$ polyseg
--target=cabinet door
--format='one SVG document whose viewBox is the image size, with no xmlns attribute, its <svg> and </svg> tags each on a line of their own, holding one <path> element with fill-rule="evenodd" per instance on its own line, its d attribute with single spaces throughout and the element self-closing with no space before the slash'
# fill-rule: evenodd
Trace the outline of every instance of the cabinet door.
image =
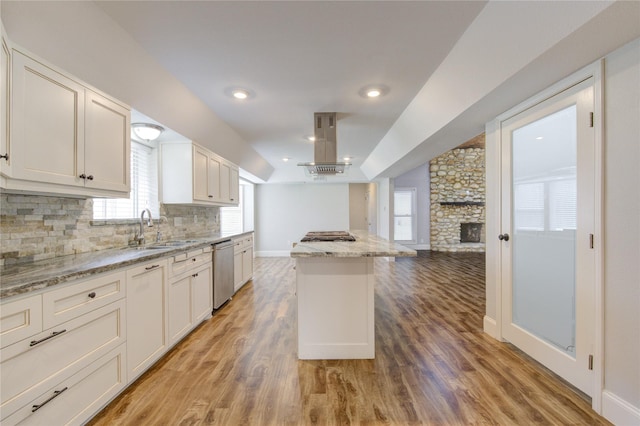
<svg viewBox="0 0 640 426">
<path fill-rule="evenodd" d="M 84 172 L 87 177 L 85 183 L 86 187 L 117 191 L 120 191 L 128 195 L 130 191 L 130 112 L 122 106 L 94 92 L 87 89 L 85 103 L 85 129 Z"/>
<path fill-rule="evenodd" d="M 167 301 L 167 294 L 166 260 L 161 260 L 127 270 L 126 295 L 127 317 L 127 358 L 128 378 L 129 382 L 146 370 L 150 366 L 168 349 L 168 329 L 166 325 Z"/>
<path fill-rule="evenodd" d="M 84 180 L 78 177 L 85 172 L 83 167 L 84 151 L 84 102 L 85 90 L 83 86 L 22 54 L 14 49 L 12 55 L 12 93 L 11 126 L 12 174 L 14 178 L 32 181 L 77 186 L 84 186 Z"/>
<path fill-rule="evenodd" d="M 10 51 L 5 41 L 5 37 L 2 37 L 0 49 L 0 155 L 7 157 L 0 159 L 0 173 L 10 176 L 10 171 L 11 157 L 9 141 L 9 108 L 10 68 L 11 64 L 10 59 Z"/>
<path fill-rule="evenodd" d="M 234 291 L 236 291 L 242 286 L 243 282 L 243 252 L 241 251 L 234 254 Z"/>
<path fill-rule="evenodd" d="M 230 202 L 230 175 L 231 169 L 229 165 L 223 162 L 222 161 L 220 169 L 220 198 L 221 202 L 225 202 L 226 203 Z"/>
<path fill-rule="evenodd" d="M 211 201 L 213 197 L 209 197 L 209 156 L 207 152 L 194 145 L 193 150 L 193 199 L 200 201 Z"/>
<path fill-rule="evenodd" d="M 230 202 L 237 205 L 239 202 L 239 176 L 238 169 L 232 166 L 230 169 Z"/>
<path fill-rule="evenodd" d="M 253 248 L 249 247 L 243 251 L 242 268 L 242 279 L 243 283 L 247 282 L 252 278 L 253 272 Z"/>
<path fill-rule="evenodd" d="M 192 300 L 192 305 L 193 321 L 194 325 L 198 323 L 209 316 L 212 312 L 213 296 L 212 266 L 210 265 L 199 270 L 193 275 L 191 280 Z"/>
<path fill-rule="evenodd" d="M 189 275 L 181 279 L 171 283 L 169 286 L 169 317 L 168 324 L 171 345 L 179 340 L 191 329 L 192 323 L 191 294 L 191 276 Z"/>
<path fill-rule="evenodd" d="M 220 160 L 215 157 L 211 156 L 209 158 L 209 165 L 208 169 L 209 177 L 208 183 L 209 193 L 209 199 L 213 201 L 220 201 L 221 197 L 220 188 L 220 182 L 221 164 Z"/>
</svg>

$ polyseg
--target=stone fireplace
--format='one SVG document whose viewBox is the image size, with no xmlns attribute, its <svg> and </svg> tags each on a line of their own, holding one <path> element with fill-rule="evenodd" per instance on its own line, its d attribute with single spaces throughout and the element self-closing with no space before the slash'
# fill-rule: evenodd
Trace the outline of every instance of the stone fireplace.
<svg viewBox="0 0 640 426">
<path fill-rule="evenodd" d="M 430 162 L 431 232 L 430 244 L 433 251 L 462 251 L 485 252 L 485 152 L 484 145 L 485 135 L 481 134 L 462 145 L 435 158 Z"/>
</svg>

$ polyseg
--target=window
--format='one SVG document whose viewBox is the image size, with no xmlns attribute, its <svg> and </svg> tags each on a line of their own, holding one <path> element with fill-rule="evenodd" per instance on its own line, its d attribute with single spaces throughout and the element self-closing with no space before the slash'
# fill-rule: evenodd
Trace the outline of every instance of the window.
<svg viewBox="0 0 640 426">
<path fill-rule="evenodd" d="M 557 180 L 549 180 L 542 182 L 533 182 L 514 184 L 515 229 L 535 231 L 559 231 L 576 229 L 576 216 L 577 200 L 576 195 L 577 191 L 575 178 L 561 178 Z"/>
<path fill-rule="evenodd" d="M 220 210 L 221 233 L 225 234 L 230 233 L 240 233 L 250 231 L 254 229 L 253 210 L 253 184 L 240 179 L 239 194 L 239 205 L 231 207 L 221 207 Z"/>
<path fill-rule="evenodd" d="M 416 210 L 416 188 L 397 188 L 394 192 L 394 240 L 409 243 L 416 243 L 417 237 Z"/>
<path fill-rule="evenodd" d="M 131 192 L 129 198 L 113 199 L 94 199 L 93 210 L 93 216 L 94 220 L 139 218 L 142 210 L 146 208 L 150 209 L 153 217 L 159 218 L 158 183 L 158 171 L 157 150 L 132 140 L 131 145 Z"/>
</svg>

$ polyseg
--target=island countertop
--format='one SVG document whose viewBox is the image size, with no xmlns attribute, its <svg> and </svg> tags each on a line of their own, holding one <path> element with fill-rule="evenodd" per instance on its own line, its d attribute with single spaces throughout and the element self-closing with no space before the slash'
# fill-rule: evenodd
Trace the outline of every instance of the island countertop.
<svg viewBox="0 0 640 426">
<path fill-rule="evenodd" d="M 349 232 L 355 237 L 356 241 L 322 241 L 298 242 L 295 247 L 291 250 L 290 256 L 294 258 L 317 257 L 414 257 L 418 254 L 416 251 L 395 243 L 363 230 L 350 230 Z"/>
</svg>

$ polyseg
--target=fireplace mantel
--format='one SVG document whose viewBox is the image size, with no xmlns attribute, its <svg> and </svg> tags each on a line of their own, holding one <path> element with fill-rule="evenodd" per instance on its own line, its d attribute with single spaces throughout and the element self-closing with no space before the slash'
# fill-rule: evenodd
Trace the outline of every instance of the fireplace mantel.
<svg viewBox="0 0 640 426">
<path fill-rule="evenodd" d="M 484 206 L 486 202 L 466 201 L 450 201 L 452 202 L 446 201 L 448 202 L 439 202 L 440 205 L 445 206 Z"/>
</svg>

